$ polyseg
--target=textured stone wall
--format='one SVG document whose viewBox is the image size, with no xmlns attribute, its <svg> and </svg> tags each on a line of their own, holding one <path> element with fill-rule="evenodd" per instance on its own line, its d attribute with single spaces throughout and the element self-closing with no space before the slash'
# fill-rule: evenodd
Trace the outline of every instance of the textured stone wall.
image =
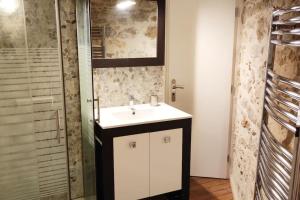
<svg viewBox="0 0 300 200">
<path fill-rule="evenodd" d="M 262 111 L 263 97 L 265 78 L 266 64 L 268 53 L 269 31 L 272 11 L 272 7 L 291 7 L 289 6 L 300 4 L 300 0 L 278 0 L 274 1 L 268 0 L 238 0 L 239 5 L 240 15 L 238 19 L 237 42 L 236 60 L 234 84 L 235 86 L 235 93 L 233 101 L 233 121 L 231 147 L 231 165 L 230 174 L 235 198 L 239 200 L 252 200 L 254 193 L 254 186 L 255 182 L 257 161 Z M 288 78 L 299 79 L 299 51 L 294 48 L 283 47 L 279 47 L 276 52 L 275 63 L 275 72 Z M 283 128 L 278 125 L 274 121 L 270 120 L 268 126 L 274 132 L 274 136 L 285 146 L 292 150 L 293 138 Z"/>
<path fill-rule="evenodd" d="M 100 106 L 103 107 L 129 105 L 130 96 L 134 96 L 134 103 L 137 104 L 145 103 L 149 103 L 149 99 L 151 95 L 158 95 L 160 101 L 164 101 L 165 85 L 165 67 L 152 66 L 154 67 L 140 67 L 112 68 L 94 69 L 94 95 L 100 98 Z"/>
<path fill-rule="evenodd" d="M 83 196 L 84 191 L 83 186 L 82 156 L 81 120 L 80 101 L 79 72 L 78 58 L 77 47 L 77 36 L 76 13 L 76 0 L 61 0 L 60 3 L 61 34 L 62 44 L 63 66 L 63 74 L 65 90 L 65 101 L 67 132 L 68 141 L 69 163 L 70 186 L 71 196 L 72 200 Z"/>
</svg>

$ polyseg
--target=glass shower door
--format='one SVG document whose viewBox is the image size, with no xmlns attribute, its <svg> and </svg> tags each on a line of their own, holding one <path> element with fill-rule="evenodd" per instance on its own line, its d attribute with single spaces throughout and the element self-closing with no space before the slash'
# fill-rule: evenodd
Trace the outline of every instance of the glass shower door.
<svg viewBox="0 0 300 200">
<path fill-rule="evenodd" d="M 77 0 L 76 3 L 77 32 L 78 44 L 79 71 L 80 75 L 80 84 L 81 106 L 81 111 L 83 151 L 83 161 L 84 183 L 85 199 L 95 199 L 95 163 L 94 132 L 93 92 L 92 68 L 91 63 L 91 55 L 90 32 L 89 9 L 89 0 Z"/>
<path fill-rule="evenodd" d="M 57 0 L 0 0 L 0 7 L 0 199 L 11 200 L 30 200 L 37 199 L 46 200 L 50 199 L 65 200 L 69 198 L 69 190 L 65 122 L 65 115 L 61 57 Z"/>
</svg>

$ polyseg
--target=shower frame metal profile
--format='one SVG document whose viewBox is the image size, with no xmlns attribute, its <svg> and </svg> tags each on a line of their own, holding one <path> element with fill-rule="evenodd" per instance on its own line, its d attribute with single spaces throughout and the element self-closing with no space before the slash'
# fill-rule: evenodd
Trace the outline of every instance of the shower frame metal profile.
<svg viewBox="0 0 300 200">
<path fill-rule="evenodd" d="M 259 150 L 254 199 L 258 200 L 266 198 L 272 200 L 295 200 L 300 199 L 300 150 L 299 145 L 300 123 L 300 83 L 278 75 L 273 71 L 276 48 L 279 45 L 288 46 L 294 48 L 300 48 L 300 40 L 286 39 L 287 36 L 300 36 L 300 6 L 296 6 L 288 9 L 274 9 L 272 16 L 272 20 L 270 30 L 270 43 L 266 74 L 265 81 L 266 79 L 265 87 L 261 130 L 261 134 L 259 142 Z M 270 118 L 271 118 L 285 129 L 288 130 L 288 134 L 294 134 L 294 145 L 293 152 L 290 152 L 276 140 L 267 125 Z M 290 17 L 283 20 L 282 16 L 286 16 L 291 14 L 296 16 Z M 264 194 L 265 198 L 261 196 Z"/>
</svg>

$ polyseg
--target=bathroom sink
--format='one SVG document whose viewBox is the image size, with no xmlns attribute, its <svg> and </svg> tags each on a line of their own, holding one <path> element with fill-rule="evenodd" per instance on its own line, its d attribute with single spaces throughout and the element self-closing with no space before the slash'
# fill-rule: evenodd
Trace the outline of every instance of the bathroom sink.
<svg viewBox="0 0 300 200">
<path fill-rule="evenodd" d="M 120 120 L 141 120 L 149 118 L 154 114 L 155 114 L 154 109 L 137 109 L 133 107 L 134 109 L 135 110 L 130 110 L 132 109 L 128 107 L 128 109 L 121 111 L 117 112 L 113 112 L 112 115 L 115 119 Z"/>
<path fill-rule="evenodd" d="M 135 105 L 132 107 L 128 106 L 114 107 L 104 108 L 100 109 L 100 120 L 99 125 L 104 129 L 121 127 L 126 126 L 136 125 L 148 123 L 152 123 L 166 121 L 191 118 L 192 116 L 189 114 L 184 112 L 164 103 L 160 103 L 159 106 L 153 106 L 146 104 Z"/>
</svg>

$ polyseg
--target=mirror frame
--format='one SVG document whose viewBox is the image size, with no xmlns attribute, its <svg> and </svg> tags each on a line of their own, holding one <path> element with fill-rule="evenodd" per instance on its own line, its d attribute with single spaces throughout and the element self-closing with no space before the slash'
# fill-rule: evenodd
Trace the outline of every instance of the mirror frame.
<svg viewBox="0 0 300 200">
<path fill-rule="evenodd" d="M 150 0 L 153 1 L 157 1 L 158 7 L 158 17 L 157 24 L 158 22 L 157 44 L 157 56 L 155 57 L 134 58 L 106 59 L 92 59 L 92 68 L 103 68 L 124 67 L 133 67 L 154 66 L 164 66 L 165 64 L 165 22 L 166 4 L 166 0 Z M 90 10 L 90 21 L 92 18 L 92 13 Z M 91 40 L 92 42 L 92 37 Z"/>
</svg>

